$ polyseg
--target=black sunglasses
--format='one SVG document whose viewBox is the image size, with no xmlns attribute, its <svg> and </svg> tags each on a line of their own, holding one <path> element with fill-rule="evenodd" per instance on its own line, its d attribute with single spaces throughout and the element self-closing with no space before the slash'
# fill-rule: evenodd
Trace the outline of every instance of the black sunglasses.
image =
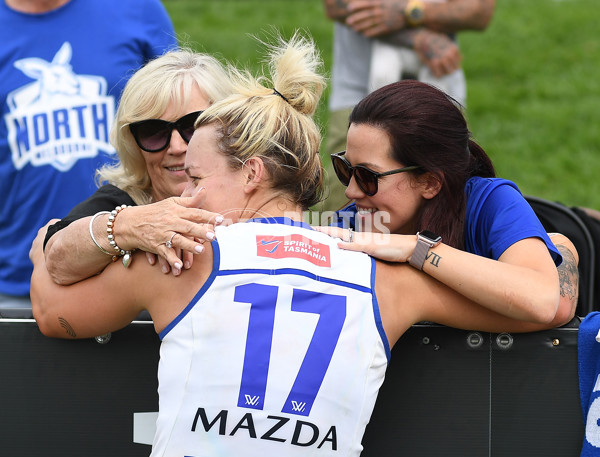
<svg viewBox="0 0 600 457">
<path fill-rule="evenodd" d="M 194 132 L 194 125 L 197 118 L 204 111 L 196 111 L 186 115 L 173 122 L 157 119 L 152 119 L 140 121 L 129 124 L 129 128 L 138 146 L 143 150 L 149 152 L 157 152 L 166 148 L 170 141 L 173 129 L 177 130 L 185 142 L 188 144 Z"/>
<path fill-rule="evenodd" d="M 381 173 L 375 172 L 364 166 L 358 165 L 353 167 L 344 156 L 347 151 L 343 151 L 331 155 L 331 159 L 334 170 L 339 180 L 344 186 L 348 186 L 353 175 L 358 186 L 366 195 L 371 196 L 375 195 L 378 191 L 378 182 L 379 178 L 390 175 L 414 170 L 422 168 L 419 166 L 410 166 Z"/>
</svg>

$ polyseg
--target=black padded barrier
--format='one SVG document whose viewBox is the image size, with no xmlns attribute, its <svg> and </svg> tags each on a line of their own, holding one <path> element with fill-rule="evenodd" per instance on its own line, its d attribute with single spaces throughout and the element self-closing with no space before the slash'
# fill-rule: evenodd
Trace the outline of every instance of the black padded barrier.
<svg viewBox="0 0 600 457">
<path fill-rule="evenodd" d="M 2 435 L 0 442 L 0 456 L 13 457 L 73 457 L 77 456 L 96 457 L 116 456 L 147 457 L 151 448 L 147 445 L 133 443 L 133 414 L 139 412 L 158 411 L 157 378 L 157 366 L 159 355 L 159 340 L 150 322 L 132 324 L 113 334 L 107 343 L 101 344 L 92 339 L 72 341 L 48 338 L 42 335 L 33 320 L 18 320 L 0 319 L 0 428 Z"/>
<path fill-rule="evenodd" d="M 430 457 L 434 456 L 455 457 L 580 457 L 584 428 L 579 399 L 577 356 L 577 329 L 579 321 L 576 317 L 571 325 L 546 331 L 522 334 L 494 334 L 459 330 L 437 325 L 423 324 L 413 326 L 394 347 L 390 364 L 363 442 L 363 457 Z"/>
<path fill-rule="evenodd" d="M 500 335 L 465 331 L 429 324 L 419 324 L 409 329 L 392 351 L 392 361 L 364 439 L 363 457 L 430 457 L 435 456 L 454 457 L 578 457 L 583 436 L 583 424 L 579 405 L 577 371 L 577 327 L 568 327 L 528 334 Z M 0 319 L 0 390 L 2 397 L 0 412 L 0 455 L 13 457 L 128 456 L 149 456 L 150 446 L 133 442 L 133 417 L 135 413 L 156 412 L 158 407 L 156 376 L 160 342 L 150 322 L 136 322 L 113 334 L 108 342 L 101 344 L 94 340 L 68 341 L 47 338 L 41 335 L 33 319 Z"/>
</svg>

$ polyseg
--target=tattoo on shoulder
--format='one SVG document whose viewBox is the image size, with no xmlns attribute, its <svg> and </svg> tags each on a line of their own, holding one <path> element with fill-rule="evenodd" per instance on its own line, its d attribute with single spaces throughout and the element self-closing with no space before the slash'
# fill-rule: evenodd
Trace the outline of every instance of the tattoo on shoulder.
<svg viewBox="0 0 600 457">
<path fill-rule="evenodd" d="M 74 338 L 76 337 L 76 333 L 72 327 L 68 322 L 67 320 L 61 317 L 58 318 L 60 324 L 65 330 L 68 335 Z"/>
<path fill-rule="evenodd" d="M 556 245 L 563 258 L 562 262 L 558 269 L 560 285 L 560 290 L 561 296 L 566 296 L 573 299 L 578 297 L 579 285 L 579 273 L 575 258 L 570 250 L 561 245 Z"/>
</svg>

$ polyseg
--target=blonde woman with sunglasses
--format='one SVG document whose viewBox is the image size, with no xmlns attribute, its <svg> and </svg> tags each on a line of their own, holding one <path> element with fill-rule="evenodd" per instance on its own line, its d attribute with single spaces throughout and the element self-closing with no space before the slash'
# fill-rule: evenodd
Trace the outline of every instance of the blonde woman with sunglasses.
<svg viewBox="0 0 600 457">
<path fill-rule="evenodd" d="M 119 162 L 111 166 L 106 166 L 97 172 L 97 182 L 104 184 L 94 195 L 73 209 L 69 215 L 46 230 L 42 229 L 39 236 L 45 236 L 45 251 L 47 267 L 54 280 L 60 284 L 70 284 L 100 272 L 114 260 L 126 266 L 130 264 L 133 250 L 138 249 L 148 252 L 148 260 L 155 264 L 157 257 L 162 271 L 178 274 L 191 263 L 191 256 L 204 250 L 201 241 L 212 238 L 213 225 L 205 222 L 218 223 L 216 216 L 199 209 L 204 197 L 203 191 L 185 198 L 180 197 L 186 184 L 184 165 L 187 148 L 194 130 L 194 122 L 202 111 L 231 93 L 232 87 L 222 64 L 213 57 L 181 48 L 165 54 L 151 61 L 133 75 L 124 89 L 111 133 L 111 142 L 118 152 Z"/>
</svg>

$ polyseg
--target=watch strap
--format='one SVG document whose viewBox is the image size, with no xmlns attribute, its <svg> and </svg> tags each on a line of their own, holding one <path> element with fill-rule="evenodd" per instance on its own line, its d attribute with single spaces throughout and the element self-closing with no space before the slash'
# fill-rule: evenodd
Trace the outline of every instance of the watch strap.
<svg viewBox="0 0 600 457">
<path fill-rule="evenodd" d="M 432 247 L 432 244 L 426 241 L 417 234 L 417 243 L 409 262 L 410 265 L 419 270 L 422 270 L 430 248 Z"/>
<path fill-rule="evenodd" d="M 419 270 L 422 270 L 430 249 L 437 246 L 441 243 L 442 239 L 439 235 L 427 230 L 417 233 L 417 243 L 409 261 L 410 265 Z"/>
</svg>

